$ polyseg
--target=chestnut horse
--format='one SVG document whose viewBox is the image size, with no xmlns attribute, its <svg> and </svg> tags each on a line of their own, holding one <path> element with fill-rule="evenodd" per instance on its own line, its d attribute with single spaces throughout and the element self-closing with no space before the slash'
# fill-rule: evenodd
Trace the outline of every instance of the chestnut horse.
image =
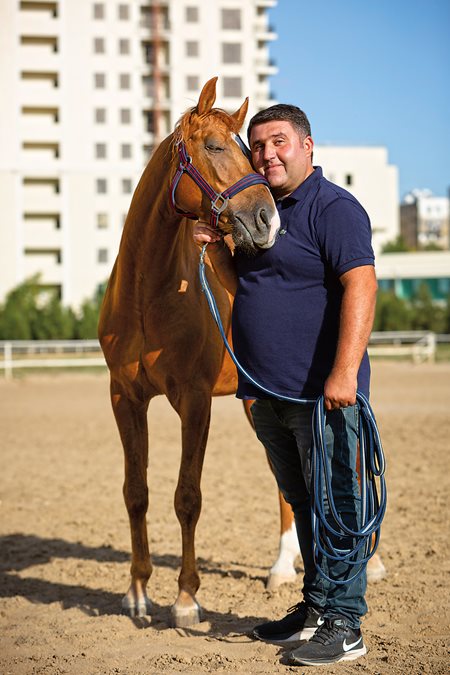
<svg viewBox="0 0 450 675">
<path fill-rule="evenodd" d="M 211 396 L 235 393 L 237 383 L 236 373 L 212 318 L 198 278 L 199 247 L 193 241 L 192 218 L 216 222 L 222 231 L 231 234 L 236 246 L 268 248 L 274 241 L 279 224 L 279 217 L 265 179 L 259 174 L 254 174 L 237 136 L 247 114 L 248 98 L 233 115 L 214 108 L 216 77 L 204 86 L 197 105 L 182 117 L 174 133 L 160 144 L 147 166 L 135 191 L 124 227 L 120 248 L 105 295 L 99 323 L 99 338 L 110 373 L 111 402 L 125 453 L 124 498 L 130 521 L 132 551 L 131 584 L 122 604 L 131 615 L 145 615 L 151 608 L 145 589 L 152 571 L 146 528 L 146 514 L 148 505 L 147 472 L 148 444 L 147 411 L 150 399 L 163 393 L 180 416 L 182 429 L 182 453 L 175 499 L 175 509 L 182 531 L 182 561 L 179 579 L 179 594 L 172 608 L 172 621 L 175 626 L 187 626 L 200 620 L 200 608 L 195 597 L 200 583 L 195 561 L 194 538 L 201 507 L 200 480 L 210 421 Z M 209 268 L 208 279 L 216 298 L 224 325 L 230 326 L 231 299 Z"/>
</svg>

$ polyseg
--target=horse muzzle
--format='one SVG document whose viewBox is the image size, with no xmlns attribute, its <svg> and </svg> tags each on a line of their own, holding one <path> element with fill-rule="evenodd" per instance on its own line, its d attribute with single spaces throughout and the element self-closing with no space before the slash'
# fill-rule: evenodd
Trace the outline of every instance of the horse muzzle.
<svg viewBox="0 0 450 675">
<path fill-rule="evenodd" d="M 253 216 L 247 212 L 235 212 L 232 219 L 233 224 L 232 235 L 235 246 L 247 252 L 255 252 L 259 249 L 268 249 L 272 247 L 275 242 L 277 233 L 280 227 L 280 220 L 278 212 L 275 208 L 271 210 L 264 206 L 255 211 Z"/>
</svg>

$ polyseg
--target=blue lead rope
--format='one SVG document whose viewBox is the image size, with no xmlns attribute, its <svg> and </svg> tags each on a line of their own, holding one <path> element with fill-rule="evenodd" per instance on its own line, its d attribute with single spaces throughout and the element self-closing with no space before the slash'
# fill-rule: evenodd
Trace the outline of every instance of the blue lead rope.
<svg viewBox="0 0 450 675">
<path fill-rule="evenodd" d="M 386 510 L 387 496 L 384 474 L 385 470 L 385 460 L 376 420 L 368 400 L 361 392 L 357 392 L 356 400 L 358 420 L 361 508 L 361 528 L 353 530 L 343 522 L 337 510 L 333 496 L 331 470 L 325 438 L 326 414 L 323 395 L 317 399 L 297 398 L 284 395 L 274 392 L 259 383 L 241 366 L 228 343 L 216 302 L 207 281 L 204 261 L 207 244 L 202 247 L 199 266 L 199 273 L 202 289 L 205 294 L 212 316 L 218 328 L 226 348 L 235 366 L 247 380 L 264 393 L 277 399 L 303 404 L 315 404 L 312 417 L 311 482 L 311 513 L 313 537 L 313 555 L 316 568 L 320 575 L 329 582 L 342 585 L 351 583 L 363 573 L 370 558 L 374 555 L 379 543 L 381 524 Z M 328 560 L 343 562 L 348 566 L 340 579 L 330 578 L 319 562 Z M 344 538 L 353 540 L 351 548 L 346 549 L 338 548 L 331 538 Z M 357 567 L 356 573 L 349 572 Z"/>
</svg>

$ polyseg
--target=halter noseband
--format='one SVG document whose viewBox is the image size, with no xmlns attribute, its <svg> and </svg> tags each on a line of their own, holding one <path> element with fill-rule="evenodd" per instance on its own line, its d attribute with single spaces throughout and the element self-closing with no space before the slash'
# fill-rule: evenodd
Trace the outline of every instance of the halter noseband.
<svg viewBox="0 0 450 675">
<path fill-rule="evenodd" d="M 176 212 L 194 220 L 198 220 L 198 216 L 194 214 L 183 211 L 176 206 L 175 199 L 175 192 L 183 173 L 188 174 L 194 181 L 201 190 L 211 201 L 210 227 L 219 229 L 218 222 L 223 211 L 227 208 L 229 200 L 239 192 L 251 186 L 258 184 L 262 184 L 269 187 L 269 183 L 261 174 L 252 172 L 243 177 L 231 186 L 220 193 L 216 192 L 202 176 L 198 170 L 192 165 L 192 158 L 188 155 L 184 141 L 182 140 L 177 143 L 179 158 L 179 164 L 171 184 L 170 191 L 171 203 Z"/>
</svg>

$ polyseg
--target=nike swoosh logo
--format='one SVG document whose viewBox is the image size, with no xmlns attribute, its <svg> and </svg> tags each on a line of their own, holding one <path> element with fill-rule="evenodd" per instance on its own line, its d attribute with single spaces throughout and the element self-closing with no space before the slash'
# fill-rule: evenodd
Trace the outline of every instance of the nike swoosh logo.
<svg viewBox="0 0 450 675">
<path fill-rule="evenodd" d="M 324 624 L 325 623 L 325 619 L 323 617 L 319 617 L 317 620 L 317 625 L 320 626 Z"/>
<path fill-rule="evenodd" d="M 345 638 L 344 640 L 343 645 L 343 649 L 345 653 L 346 652 L 357 646 L 360 642 L 361 642 L 362 638 L 361 636 L 356 642 L 349 644 L 348 645 Z"/>
</svg>

